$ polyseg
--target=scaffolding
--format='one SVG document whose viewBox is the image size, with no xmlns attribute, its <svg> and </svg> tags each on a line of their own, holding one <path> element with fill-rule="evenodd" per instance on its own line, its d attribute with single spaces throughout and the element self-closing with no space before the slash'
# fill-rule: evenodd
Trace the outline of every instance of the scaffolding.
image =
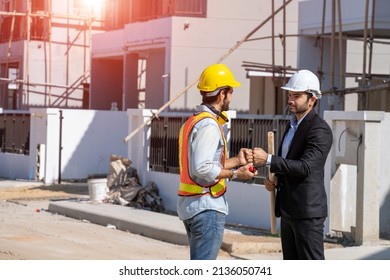
<svg viewBox="0 0 390 280">
<path fill-rule="evenodd" d="M 11 21 L 5 60 L 3 63 L 5 71 L 0 78 L 0 83 L 3 84 L 0 99 L 0 107 L 6 107 L 8 95 L 6 86 L 11 83 L 21 86 L 21 93 L 25 95 L 29 105 L 29 93 L 44 94 L 47 99 L 46 107 L 67 107 L 69 100 L 80 100 L 71 96 L 74 92 L 80 90 L 89 92 L 89 87 L 85 87 L 90 77 L 90 70 L 87 64 L 91 42 L 92 31 L 100 26 L 94 24 L 100 21 L 90 11 L 86 14 L 76 15 L 69 13 L 60 14 L 52 12 L 51 1 L 47 1 L 46 10 L 32 10 L 32 0 L 14 1 L 15 5 L 11 11 L 0 11 L 0 17 L 12 17 Z M 275 0 L 271 0 L 270 17 L 264 22 L 271 23 L 271 32 L 270 36 L 254 38 L 254 33 L 263 26 L 263 24 L 244 38 L 217 61 L 222 61 L 243 43 L 258 40 L 271 40 L 271 64 L 256 62 L 242 61 L 246 71 L 258 71 L 270 73 L 272 77 L 286 81 L 287 77 L 297 69 L 291 66 L 286 65 L 286 46 L 288 38 L 306 37 L 314 39 L 319 49 L 319 64 L 316 70 L 321 83 L 323 75 L 324 40 L 328 40 L 330 44 L 330 73 L 326 73 L 331 78 L 330 87 L 323 90 L 324 95 L 336 95 L 342 98 L 347 94 L 352 93 L 358 93 L 361 98 L 361 108 L 367 108 L 367 93 L 388 90 L 390 86 L 390 77 L 385 75 L 376 75 L 372 73 L 373 53 L 375 44 L 390 44 L 389 40 L 381 40 L 375 37 L 375 16 L 376 0 L 365 0 L 365 18 L 363 36 L 359 37 L 347 36 L 343 31 L 343 22 L 341 10 L 341 0 L 331 0 L 331 32 L 325 33 L 325 20 L 327 13 L 327 0 L 323 0 L 321 33 L 309 35 L 305 34 L 286 34 L 286 21 L 287 7 L 291 0 L 284 0 L 281 6 L 276 10 L 275 5 Z M 66 54 L 67 58 L 73 46 L 83 47 L 84 51 L 82 72 L 78 78 L 71 82 L 67 81 L 63 84 L 53 83 L 52 54 L 52 44 L 66 44 Z M 48 45 L 48 56 L 44 58 L 47 66 L 47 75 L 44 82 L 31 81 L 30 74 L 30 57 L 29 46 L 32 40 L 32 23 L 38 19 L 46 19 L 48 26 L 43 37 L 43 42 Z M 17 18 L 24 18 L 26 34 L 25 39 L 27 47 L 23 77 L 10 78 L 7 73 L 12 57 L 12 49 L 15 39 L 14 33 L 17 23 Z M 363 44 L 362 73 L 350 73 L 346 72 L 342 54 L 347 40 L 361 41 Z M 80 30 L 73 40 L 68 39 L 64 42 L 57 42 L 52 39 L 52 24 L 54 19 L 67 20 L 62 26 L 68 30 L 67 36 L 69 37 L 69 28 L 76 26 L 70 21 L 79 21 Z M 275 17 L 277 13 L 282 14 L 282 32 L 277 35 L 275 31 Z M 352 77 L 359 81 L 359 87 L 346 88 L 344 82 L 348 77 Z M 282 65 L 276 64 L 276 45 L 279 41 L 282 47 Z M 159 110 L 159 112 L 165 109 L 181 95 L 187 91 L 187 87 Z M 338 65 L 338 71 L 340 84 L 336 86 L 335 81 L 335 69 Z M 85 40 L 83 45 L 75 43 L 83 32 Z M 21 13 L 17 6 L 19 4 L 28 7 Z M 53 89 L 64 89 L 61 94 L 53 94 Z M 34 91 L 34 87 L 44 87 L 44 91 Z M 335 62 L 336 50 L 339 54 L 337 65 Z M 370 83 L 374 80 L 381 80 L 381 84 Z M 19 103 L 19 108 L 26 104 Z M 371 18 L 369 18 L 369 10 L 371 10 Z"/>
<path fill-rule="evenodd" d="M 47 6 L 43 9 L 32 11 L 32 0 L 21 0 L 19 1 L 14 1 L 12 11 L 0 11 L 0 18 L 11 17 L 12 19 L 9 32 L 5 61 L 3 60 L 3 72 L 0 78 L 1 89 L 0 102 L 0 107 L 11 109 L 23 109 L 30 106 L 29 98 L 31 94 L 44 95 L 44 103 L 40 106 L 51 107 L 69 107 L 68 101 L 75 101 L 79 102 L 84 100 L 77 97 L 72 97 L 72 93 L 77 91 L 89 94 L 89 88 L 84 85 L 89 84 L 90 72 L 90 67 L 88 64 L 90 53 L 92 30 L 101 28 L 102 21 L 96 18 L 93 13 L 91 8 L 87 14 L 81 14 L 77 15 L 69 13 L 69 1 L 67 1 L 67 14 L 52 13 L 52 1 L 46 1 Z M 37 22 L 37 19 L 47 24 L 43 26 L 39 26 L 42 33 L 39 39 L 48 48 L 44 60 L 45 74 L 44 81 L 32 81 L 30 77 L 30 47 L 32 39 L 31 33 L 34 29 L 33 22 Z M 63 84 L 57 84 L 53 82 L 53 44 L 67 45 L 65 54 L 67 62 L 65 66 L 66 80 Z M 26 46 L 23 59 L 23 76 L 9 77 L 9 70 L 11 62 L 14 58 L 12 56 L 13 45 L 17 41 L 24 41 Z M 69 58 L 71 47 L 80 47 L 84 49 L 82 59 L 83 68 L 78 78 L 73 81 L 69 81 Z M 67 36 L 66 41 L 54 41 L 52 36 L 53 20 L 63 21 L 67 22 L 60 27 L 66 28 Z M 17 104 L 13 104 L 14 108 L 9 108 L 8 103 L 8 88 L 10 84 L 14 85 L 19 88 Z M 24 24 L 18 29 L 25 30 L 24 35 L 15 36 L 15 28 L 16 22 Z M 71 27 L 78 33 L 73 40 L 69 39 Z M 84 32 L 84 42 L 81 44 L 76 42 L 82 34 Z M 53 88 L 63 92 L 59 94 L 53 94 Z M 43 90 L 33 90 L 37 87 L 41 87 Z M 54 22 L 59 27 L 59 23 Z"/>
<path fill-rule="evenodd" d="M 242 66 L 248 71 L 258 71 L 271 73 L 273 78 L 278 77 L 282 77 L 285 82 L 287 73 L 292 73 L 298 69 L 290 66 L 286 66 L 286 42 L 287 38 L 296 37 L 294 38 L 303 37 L 315 39 L 316 43 L 320 50 L 320 63 L 317 70 L 317 74 L 321 84 L 324 74 L 323 67 L 324 47 L 324 40 L 330 40 L 330 63 L 331 63 L 329 76 L 331 80 L 330 87 L 322 90 L 323 95 L 336 95 L 341 97 L 341 103 L 347 93 L 356 93 L 360 95 L 360 106 L 363 110 L 368 108 L 367 99 L 367 93 L 377 92 L 390 89 L 390 75 L 377 75 L 372 73 L 373 53 L 375 44 L 390 45 L 389 36 L 383 40 L 375 38 L 375 20 L 376 0 L 365 0 L 365 12 L 363 37 L 356 37 L 348 36 L 343 33 L 343 25 L 341 9 L 341 0 L 331 0 L 331 30 L 330 34 L 325 34 L 326 4 L 327 0 L 323 0 L 322 15 L 321 33 L 313 35 L 305 34 L 286 34 L 285 23 L 286 25 L 285 11 L 284 7 L 283 24 L 283 33 L 275 36 L 274 27 L 274 16 L 272 19 L 272 34 L 269 36 L 253 38 L 248 39 L 247 41 L 264 40 L 271 40 L 272 64 L 244 61 Z M 342 56 L 344 46 L 347 40 L 363 42 L 362 71 L 360 74 L 346 72 Z M 283 49 L 283 65 L 275 65 L 275 39 L 279 39 Z M 340 86 L 336 86 L 335 81 L 335 56 L 336 48 L 338 48 L 338 61 Z M 352 77 L 359 81 L 359 86 L 355 87 L 346 87 L 344 83 L 345 79 Z M 381 84 L 370 83 L 375 80 L 379 80 Z M 274 9 L 274 4 L 275 0 L 272 0 L 272 12 Z M 371 8 L 371 18 L 369 18 L 369 11 Z M 336 32 L 336 25 L 338 29 Z"/>
</svg>

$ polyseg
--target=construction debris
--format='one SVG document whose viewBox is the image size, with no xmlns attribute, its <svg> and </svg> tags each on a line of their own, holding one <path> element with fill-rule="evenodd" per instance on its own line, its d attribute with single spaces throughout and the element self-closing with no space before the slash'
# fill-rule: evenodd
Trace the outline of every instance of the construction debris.
<svg viewBox="0 0 390 280">
<path fill-rule="evenodd" d="M 150 210 L 156 212 L 163 212 L 164 208 L 161 197 L 159 195 L 159 190 L 157 186 L 154 182 L 148 182 L 146 186 L 141 185 L 137 171 L 135 168 L 131 167 L 132 161 L 126 158 L 116 155 L 112 155 L 110 158 L 110 172 L 107 178 L 107 183 L 109 191 L 104 202 L 109 203 L 115 203 L 121 205 Z"/>
</svg>

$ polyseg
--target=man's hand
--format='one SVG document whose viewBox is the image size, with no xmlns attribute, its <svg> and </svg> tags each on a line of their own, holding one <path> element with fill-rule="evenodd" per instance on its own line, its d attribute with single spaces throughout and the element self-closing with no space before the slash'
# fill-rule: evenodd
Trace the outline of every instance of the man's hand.
<svg viewBox="0 0 390 280">
<path fill-rule="evenodd" d="M 268 153 L 267 153 L 261 148 L 254 148 L 253 151 L 253 163 L 256 165 L 265 165 L 267 161 Z"/>
<path fill-rule="evenodd" d="M 237 156 L 239 162 L 239 166 L 248 164 L 253 162 L 253 153 L 252 149 L 245 148 L 241 148 Z"/>
<path fill-rule="evenodd" d="M 245 148 L 241 148 L 237 156 L 227 159 L 225 163 L 224 169 L 231 169 L 236 168 L 241 166 L 246 165 L 253 162 L 253 153 L 252 149 Z"/>
<path fill-rule="evenodd" d="M 251 179 L 258 174 L 257 170 L 255 169 L 253 169 L 253 165 L 251 163 L 244 165 L 237 169 L 237 173 L 238 179 L 243 180 L 247 180 Z"/>
<path fill-rule="evenodd" d="M 264 181 L 265 188 L 270 192 L 275 190 L 276 188 L 276 182 L 277 181 L 273 182 L 270 180 L 268 179 L 270 178 L 266 178 Z"/>
</svg>

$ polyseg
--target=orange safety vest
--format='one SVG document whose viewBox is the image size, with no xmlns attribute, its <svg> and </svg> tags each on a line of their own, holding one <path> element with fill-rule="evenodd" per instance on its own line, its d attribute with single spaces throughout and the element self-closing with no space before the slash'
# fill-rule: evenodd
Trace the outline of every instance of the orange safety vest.
<svg viewBox="0 0 390 280">
<path fill-rule="evenodd" d="M 210 194 L 214 197 L 218 197 L 222 195 L 226 192 L 225 179 L 221 179 L 216 182 L 206 186 L 201 186 L 192 179 L 189 173 L 188 152 L 188 139 L 191 132 L 196 123 L 205 118 L 211 118 L 218 122 L 215 116 L 210 113 L 206 112 L 201 112 L 201 113 L 191 116 L 182 126 L 180 130 L 179 137 L 179 153 L 180 175 L 180 185 L 178 193 L 179 196 L 190 196 Z M 222 128 L 218 123 L 224 143 L 224 150 L 222 154 L 221 161 L 221 165 L 224 166 L 226 158 L 227 151 L 226 144 L 226 140 L 224 136 Z M 207 189 L 205 192 L 205 187 Z"/>
</svg>

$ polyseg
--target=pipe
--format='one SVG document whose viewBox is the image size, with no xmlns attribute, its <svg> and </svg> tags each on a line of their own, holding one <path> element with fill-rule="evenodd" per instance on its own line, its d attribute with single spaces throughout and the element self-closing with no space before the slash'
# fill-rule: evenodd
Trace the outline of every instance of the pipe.
<svg viewBox="0 0 390 280">
<path fill-rule="evenodd" d="M 272 17 L 271 25 L 272 33 L 271 48 L 272 46 L 272 65 L 274 69 L 275 63 L 275 31 L 274 33 L 275 25 L 275 19 L 276 18 Z M 271 4 L 272 14 L 274 14 L 274 7 L 275 3 L 273 2 L 276 0 L 272 0 L 272 6 Z M 274 79 L 274 72 L 272 72 L 272 76 Z"/>
<path fill-rule="evenodd" d="M 331 87 L 335 88 L 334 87 L 334 45 L 335 37 L 334 39 L 335 33 L 335 0 L 332 0 L 332 19 L 331 38 L 331 59 L 330 63 L 331 63 L 330 69 L 331 73 Z"/>
<path fill-rule="evenodd" d="M 372 0 L 372 11 L 371 20 L 370 37 L 370 46 L 369 61 L 369 65 L 368 74 L 371 79 L 371 73 L 373 50 L 373 43 L 374 33 L 375 15 L 375 0 Z"/>
<path fill-rule="evenodd" d="M 60 115 L 59 116 L 59 154 L 58 171 L 58 184 L 61 184 L 61 180 L 62 180 L 61 176 L 62 162 L 62 137 L 63 119 L 63 111 L 61 110 L 59 110 Z"/>
<path fill-rule="evenodd" d="M 343 80 L 344 76 L 343 51 L 342 26 L 342 21 L 341 4 L 341 0 L 338 0 L 338 33 L 339 41 L 338 39 L 339 47 L 339 77 L 340 81 L 339 82 L 340 88 L 343 88 L 344 86 L 344 82 Z"/>
<path fill-rule="evenodd" d="M 367 48 L 367 44 L 368 30 L 367 32 L 368 26 L 368 17 L 369 11 L 368 13 L 369 7 L 369 0 L 366 0 L 365 15 L 364 34 L 363 53 L 363 68 L 362 75 L 363 73 L 362 82 L 363 84 L 361 85 L 365 86 L 366 84 L 366 76 L 367 78 L 366 71 L 366 62 Z"/>
</svg>

